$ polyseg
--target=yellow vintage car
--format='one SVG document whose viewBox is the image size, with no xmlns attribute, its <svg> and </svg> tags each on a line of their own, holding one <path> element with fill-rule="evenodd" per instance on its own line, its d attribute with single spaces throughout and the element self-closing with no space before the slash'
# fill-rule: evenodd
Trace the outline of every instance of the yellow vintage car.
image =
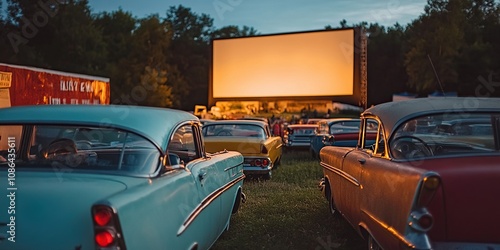
<svg viewBox="0 0 500 250">
<path fill-rule="evenodd" d="M 272 175 L 272 170 L 277 168 L 280 163 L 282 155 L 282 139 L 278 136 L 271 136 L 268 123 L 262 121 L 252 120 L 221 120 L 210 122 L 203 125 L 202 131 L 205 143 L 206 151 L 212 153 L 227 150 L 240 152 L 244 157 L 243 170 L 246 175 L 261 175 L 266 179 L 270 179 Z"/>
</svg>

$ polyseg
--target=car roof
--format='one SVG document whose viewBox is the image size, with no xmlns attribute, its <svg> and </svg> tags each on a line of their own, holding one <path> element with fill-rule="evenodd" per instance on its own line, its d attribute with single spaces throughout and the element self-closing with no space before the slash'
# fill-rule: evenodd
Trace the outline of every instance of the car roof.
<svg viewBox="0 0 500 250">
<path fill-rule="evenodd" d="M 240 117 L 242 118 L 238 118 L 238 120 L 254 120 L 266 122 L 270 121 L 266 118 L 262 117 Z"/>
<path fill-rule="evenodd" d="M 259 120 L 253 120 L 249 119 L 247 120 L 219 120 L 211 121 L 205 124 L 204 126 L 206 126 L 216 124 L 246 124 L 253 125 L 264 126 L 269 123 Z"/>
<path fill-rule="evenodd" d="M 136 133 L 147 138 L 164 150 L 169 140 L 174 128 L 180 124 L 187 121 L 195 122 L 199 121 L 197 117 L 187 112 L 172 109 L 148 107 L 120 105 L 39 105 L 35 106 L 20 106 L 8 108 L 0 108 L 0 124 L 48 124 L 81 125 L 118 128 Z"/>
<path fill-rule="evenodd" d="M 322 123 L 326 123 L 331 124 L 336 122 L 347 121 L 358 121 L 361 119 L 357 118 L 351 118 L 345 117 L 347 118 L 331 118 L 325 119 L 319 122 Z"/>
<path fill-rule="evenodd" d="M 445 97 L 431 98 L 420 98 L 408 100 L 384 103 L 372 107 L 364 111 L 361 115 L 363 117 L 373 115 L 379 117 L 383 124 L 385 132 L 389 135 L 394 129 L 402 123 L 410 119 L 420 116 L 429 115 L 435 113 L 455 113 L 476 111 L 479 112 L 489 112 L 493 111 L 500 112 L 500 98 L 459 97 Z"/>
<path fill-rule="evenodd" d="M 316 124 L 291 124 L 293 125 L 289 125 L 286 127 L 291 128 L 316 128 L 319 126 Z"/>
</svg>

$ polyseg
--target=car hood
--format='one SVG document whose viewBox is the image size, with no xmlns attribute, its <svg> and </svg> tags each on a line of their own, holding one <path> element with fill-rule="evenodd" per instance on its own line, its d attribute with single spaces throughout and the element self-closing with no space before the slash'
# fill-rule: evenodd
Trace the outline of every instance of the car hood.
<svg viewBox="0 0 500 250">
<path fill-rule="evenodd" d="M 237 151 L 244 155 L 253 155 L 260 154 L 262 150 L 262 145 L 265 145 L 266 140 L 258 138 L 244 137 L 205 137 L 205 147 L 207 152 L 213 153 L 225 150 L 233 151 Z"/>
<path fill-rule="evenodd" d="M 31 172 L 17 171 L 13 186 L 2 185 L 0 193 L 1 197 L 0 206 L 3 210 L 9 208 L 4 213 L 0 213 L 0 249 L 79 249 L 95 249 L 93 238 L 94 234 L 91 213 L 91 206 L 95 203 L 103 200 L 112 195 L 127 189 L 126 178 L 114 177 L 110 175 L 82 174 L 70 172 Z M 13 221 L 15 225 L 15 244 L 2 236 L 10 237 L 14 235 L 7 232 L 11 227 Z M 1 180 L 7 180 L 6 171 L 2 171 Z"/>
<path fill-rule="evenodd" d="M 435 219 L 435 223 L 433 229 L 431 229 L 431 239 L 436 241 L 500 243 L 500 239 L 498 236 L 498 222 L 500 218 L 498 211 L 500 211 L 500 180 L 500 167 L 497 162 L 500 162 L 500 156 L 471 156 L 467 157 L 460 157 L 436 159 L 430 159 L 423 161 L 421 167 L 436 172 L 441 176 L 442 182 L 441 188 L 432 201 L 429 208 Z"/>
</svg>

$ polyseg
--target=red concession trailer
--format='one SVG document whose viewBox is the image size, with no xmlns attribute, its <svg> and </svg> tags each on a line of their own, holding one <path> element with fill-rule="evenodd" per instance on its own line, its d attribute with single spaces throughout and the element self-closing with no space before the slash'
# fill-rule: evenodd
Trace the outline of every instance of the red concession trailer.
<svg viewBox="0 0 500 250">
<path fill-rule="evenodd" d="M 0 63 L 0 107 L 19 106 L 23 105 L 68 104 L 97 104 L 101 105 L 110 103 L 110 82 L 109 78 L 64 72 L 38 68 Z"/>
</svg>

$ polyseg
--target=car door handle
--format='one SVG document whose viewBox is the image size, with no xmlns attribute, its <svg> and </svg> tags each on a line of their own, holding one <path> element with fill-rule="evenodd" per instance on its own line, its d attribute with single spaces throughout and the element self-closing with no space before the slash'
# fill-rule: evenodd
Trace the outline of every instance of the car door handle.
<svg viewBox="0 0 500 250">
<path fill-rule="evenodd" d="M 202 181 L 205 177 L 207 174 L 206 172 L 202 172 L 204 173 L 200 173 L 198 174 L 199 180 L 200 181 Z"/>
<path fill-rule="evenodd" d="M 363 164 L 367 161 L 364 159 L 358 159 L 358 162 L 361 164 Z"/>
</svg>

